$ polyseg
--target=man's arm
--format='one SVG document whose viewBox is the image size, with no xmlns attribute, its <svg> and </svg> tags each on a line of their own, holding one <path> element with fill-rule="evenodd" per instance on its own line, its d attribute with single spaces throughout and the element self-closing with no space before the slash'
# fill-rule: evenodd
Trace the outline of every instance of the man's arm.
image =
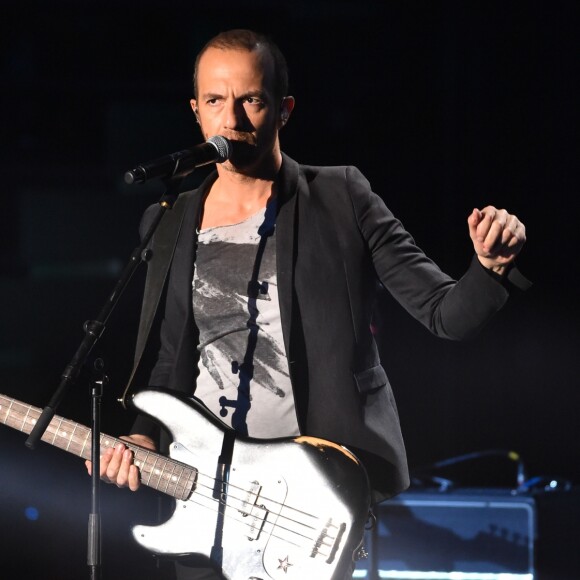
<svg viewBox="0 0 580 580">
<path fill-rule="evenodd" d="M 382 284 L 406 310 L 436 335 L 455 340 L 463 340 L 475 335 L 505 303 L 508 297 L 508 289 L 500 282 L 504 273 L 510 278 L 513 271 L 508 273 L 515 257 L 525 242 L 525 228 L 517 218 L 502 210 L 489 206 L 481 210 L 474 210 L 469 217 L 469 230 L 476 254 L 464 275 L 457 281 L 444 273 L 416 244 L 412 237 L 386 206 L 383 200 L 371 191 L 369 182 L 356 168 L 348 167 L 346 173 L 349 192 L 359 229 L 370 250 L 374 268 Z"/>
</svg>

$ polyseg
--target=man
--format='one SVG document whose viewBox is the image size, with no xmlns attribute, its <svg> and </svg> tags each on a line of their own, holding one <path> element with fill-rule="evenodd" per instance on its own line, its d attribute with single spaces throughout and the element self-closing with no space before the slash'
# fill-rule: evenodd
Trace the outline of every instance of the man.
<svg viewBox="0 0 580 580">
<path fill-rule="evenodd" d="M 161 348 L 148 384 L 172 388 L 201 399 L 213 413 L 242 434 L 260 438 L 309 435 L 341 443 L 361 457 L 369 476 L 375 503 L 402 491 L 408 484 L 406 458 L 394 400 L 370 330 L 373 297 L 377 278 L 415 318 L 437 335 L 459 340 L 476 333 L 507 300 L 505 280 L 525 240 L 525 228 L 516 216 L 490 206 L 472 211 L 467 223 L 476 254 L 468 270 L 458 283 L 447 276 L 422 252 L 357 170 L 351 167 L 326 168 L 301 166 L 280 152 L 279 133 L 294 109 L 295 99 L 287 95 L 287 71 L 283 56 L 268 39 L 249 31 L 229 31 L 211 40 L 197 57 L 191 105 L 205 139 L 218 134 L 232 141 L 233 153 L 197 191 L 180 196 L 183 213 L 168 274 L 161 330 Z M 137 490 L 140 475 L 129 450 L 120 445 L 102 456 L 101 475 L 104 480 Z M 157 434 L 152 422 L 140 417 L 127 441 L 155 450 Z M 181 567 L 179 578 L 202 578 L 206 572 Z M 155 279 L 155 262 L 155 249 L 149 275 Z"/>
</svg>

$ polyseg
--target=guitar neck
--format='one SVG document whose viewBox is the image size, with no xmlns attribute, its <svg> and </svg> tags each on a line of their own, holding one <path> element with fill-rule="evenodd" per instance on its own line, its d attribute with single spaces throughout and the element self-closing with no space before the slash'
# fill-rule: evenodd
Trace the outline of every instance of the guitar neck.
<svg viewBox="0 0 580 580">
<path fill-rule="evenodd" d="M 121 443 L 132 450 L 134 454 L 134 461 L 141 473 L 141 483 L 178 499 L 186 500 L 192 492 L 197 476 L 197 469 L 125 441 L 100 433 L 100 448 L 102 452 Z M 91 459 L 91 429 L 87 427 L 56 415 L 51 421 L 42 437 L 42 441 L 85 459 Z M 41 414 L 41 409 L 0 394 L 0 422 L 27 434 L 31 432 Z"/>
</svg>

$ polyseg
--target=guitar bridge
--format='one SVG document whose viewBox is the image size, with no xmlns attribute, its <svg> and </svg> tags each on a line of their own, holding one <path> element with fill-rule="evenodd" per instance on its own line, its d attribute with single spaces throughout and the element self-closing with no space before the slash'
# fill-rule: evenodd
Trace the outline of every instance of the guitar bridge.
<svg viewBox="0 0 580 580">
<path fill-rule="evenodd" d="M 316 541 L 310 557 L 323 556 L 328 564 L 332 563 L 339 548 L 342 537 L 346 529 L 346 524 L 335 525 L 332 521 L 332 519 L 329 519 L 325 527 L 323 528 Z"/>
</svg>

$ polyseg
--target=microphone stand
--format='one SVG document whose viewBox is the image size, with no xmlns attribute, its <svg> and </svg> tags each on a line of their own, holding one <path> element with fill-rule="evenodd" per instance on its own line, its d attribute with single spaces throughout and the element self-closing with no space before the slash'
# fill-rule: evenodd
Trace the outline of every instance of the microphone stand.
<svg viewBox="0 0 580 580">
<path fill-rule="evenodd" d="M 141 262 L 148 261 L 150 254 L 147 247 L 166 211 L 172 208 L 179 194 L 178 189 L 185 175 L 171 177 L 164 181 L 167 188 L 159 202 L 159 207 L 150 227 L 143 238 L 139 246 L 134 249 L 115 286 L 112 293 L 102 308 L 97 318 L 84 323 L 85 336 L 70 362 L 63 371 L 59 385 L 49 402 L 42 412 L 25 443 L 29 449 L 35 449 L 54 416 L 59 405 L 68 390 L 77 380 L 93 348 L 104 332 L 106 323 L 137 268 Z M 103 386 L 109 381 L 104 373 L 93 379 L 91 425 L 92 432 L 91 453 L 92 468 L 91 487 L 92 502 L 88 525 L 88 546 L 87 563 L 90 568 L 90 580 L 98 580 L 101 575 L 101 548 L 99 475 L 100 471 L 100 404 Z M 98 358 L 94 368 L 99 372 L 103 370 L 103 363 Z"/>
</svg>

